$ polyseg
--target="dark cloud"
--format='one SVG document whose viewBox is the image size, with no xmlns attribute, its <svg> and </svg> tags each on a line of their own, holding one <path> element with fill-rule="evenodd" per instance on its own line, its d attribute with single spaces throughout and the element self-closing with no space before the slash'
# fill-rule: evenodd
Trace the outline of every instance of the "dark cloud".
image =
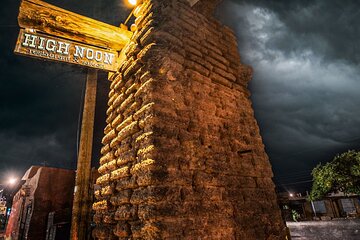
<svg viewBox="0 0 360 240">
<path fill-rule="evenodd" d="M 254 78 L 250 85 L 256 117 L 259 123 L 267 151 L 273 164 L 276 180 L 280 183 L 302 182 L 310 179 L 310 171 L 317 163 L 330 160 L 337 152 L 360 147 L 360 124 L 359 113 L 360 96 L 358 92 L 360 88 L 359 49 L 358 41 L 360 34 L 360 29 L 358 23 L 360 19 L 360 1 L 327 1 L 323 0 L 311 1 L 254 1 L 246 0 L 232 1 L 223 2 L 218 12 L 218 18 L 235 29 L 239 39 L 239 50 L 244 62 L 254 67 Z"/>
<path fill-rule="evenodd" d="M 360 59 L 360 47 L 357 41 L 360 34 L 360 28 L 358 22 L 360 15 L 359 9 L 360 5 L 360 1 L 345 1 L 327 0 L 305 1 L 297 1 L 293 0 L 281 1 L 255 0 L 256 1 L 240 0 L 227 0 L 224 5 L 231 3 L 247 7 L 258 7 L 252 11 L 259 11 L 254 17 L 260 16 L 264 17 L 273 15 L 278 21 L 274 22 L 272 17 L 265 28 L 273 33 L 267 43 L 269 47 L 280 50 L 288 54 L 302 54 L 304 49 L 312 51 L 317 55 L 321 55 L 326 60 L 333 59 L 337 59 L 359 63 Z M 227 17 L 230 21 L 232 17 Z"/>
<path fill-rule="evenodd" d="M 255 71 L 254 78 L 250 85 L 256 116 L 259 123 L 267 151 L 273 164 L 275 175 L 277 182 L 286 184 L 308 180 L 311 168 L 321 161 L 329 160 L 337 152 L 352 148 L 359 148 L 360 125 L 359 114 L 360 95 L 357 93 L 360 88 L 359 23 L 359 1 L 297 0 L 225 0 L 217 12 L 220 20 L 232 26 L 238 35 L 240 52 L 243 62 L 253 66 Z M 86 72 L 80 68 L 36 60 L 14 55 L 13 50 L 19 29 L 16 20 L 20 1 L 5 0 L 0 11 L 0 149 L 0 179 L 8 173 L 17 170 L 21 175 L 28 166 L 46 161 L 48 165 L 69 168 L 74 168 L 76 164 L 76 153 L 78 121 L 82 93 Z M 129 12 L 119 0 L 90 1 L 86 0 L 46 0 L 54 5 L 115 25 L 124 20 Z M 98 114 L 96 138 L 101 138 L 104 121 L 104 100 L 99 100 L 103 105 Z M 101 97 L 106 100 L 106 87 L 102 86 Z"/>
</svg>

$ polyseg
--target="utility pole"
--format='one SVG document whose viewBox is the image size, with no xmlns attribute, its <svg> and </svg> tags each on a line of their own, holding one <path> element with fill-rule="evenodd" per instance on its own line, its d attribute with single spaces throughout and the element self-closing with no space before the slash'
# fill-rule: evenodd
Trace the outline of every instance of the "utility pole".
<svg viewBox="0 0 360 240">
<path fill-rule="evenodd" d="M 92 193 L 90 193 L 91 175 L 91 163 L 93 139 L 94 121 L 96 100 L 97 78 L 97 70 L 90 70 L 89 68 L 87 76 L 82 121 L 81 132 L 76 175 L 72 216 L 71 237 L 72 240 L 86 240 L 90 224 L 90 207 L 92 199 L 91 200 Z"/>
<path fill-rule="evenodd" d="M 311 203 L 312 210 L 314 214 L 315 219 L 317 217 L 316 212 L 316 210 L 313 202 L 311 199 L 310 203 Z M 309 197 L 309 194 L 307 190 L 306 193 L 307 197 Z"/>
</svg>

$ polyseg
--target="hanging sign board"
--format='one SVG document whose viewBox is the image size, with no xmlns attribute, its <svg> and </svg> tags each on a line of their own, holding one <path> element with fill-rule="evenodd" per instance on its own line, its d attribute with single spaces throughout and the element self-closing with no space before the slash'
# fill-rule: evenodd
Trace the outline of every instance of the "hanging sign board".
<svg viewBox="0 0 360 240">
<path fill-rule="evenodd" d="M 21 29 L 18 38 L 14 52 L 19 54 L 42 59 L 67 63 L 74 64 L 106 71 L 115 72 L 117 68 L 116 66 L 117 52 L 103 49 L 89 45 L 81 44 L 76 42 L 55 37 L 49 35 L 32 32 Z"/>
</svg>

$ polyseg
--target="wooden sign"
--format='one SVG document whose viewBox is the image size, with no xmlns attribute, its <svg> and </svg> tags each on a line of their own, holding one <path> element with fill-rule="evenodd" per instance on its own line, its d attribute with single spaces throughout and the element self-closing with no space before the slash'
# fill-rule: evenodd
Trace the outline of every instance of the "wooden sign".
<svg viewBox="0 0 360 240">
<path fill-rule="evenodd" d="M 14 52 L 22 55 L 49 60 L 85 66 L 86 67 L 98 69 L 112 72 L 116 72 L 117 68 L 116 61 L 118 53 L 117 52 L 103 49 L 89 45 L 82 44 L 72 41 L 59 38 L 44 34 L 35 33 L 31 31 L 26 31 L 21 28 Z"/>
<path fill-rule="evenodd" d="M 128 43 L 132 35 L 130 31 L 114 26 L 74 13 L 39 0 L 22 0 L 19 11 L 18 22 L 20 27 L 26 29 L 35 29 L 36 31 L 63 38 L 103 48 L 119 51 Z"/>
<path fill-rule="evenodd" d="M 21 28 L 14 53 L 54 61 L 69 63 L 112 72 L 117 72 L 118 52 L 129 42 L 132 35 L 130 31 L 101 22 L 57 7 L 39 0 L 22 0 L 20 6 L 18 18 L 18 23 Z"/>
</svg>

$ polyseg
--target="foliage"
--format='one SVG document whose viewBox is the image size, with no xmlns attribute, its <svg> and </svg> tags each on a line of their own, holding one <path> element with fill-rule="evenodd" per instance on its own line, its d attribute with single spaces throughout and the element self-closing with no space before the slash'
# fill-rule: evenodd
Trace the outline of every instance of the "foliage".
<svg viewBox="0 0 360 240">
<path fill-rule="evenodd" d="M 291 210 L 291 214 L 293 221 L 297 222 L 300 217 L 300 214 L 295 210 Z"/>
<path fill-rule="evenodd" d="M 346 194 L 360 194 L 360 152 L 352 150 L 341 154 L 336 156 L 332 161 L 327 163 L 324 165 L 319 164 L 318 166 L 314 168 L 312 172 L 313 180 L 313 184 L 312 189 L 310 195 L 310 200 L 315 200 L 319 199 L 323 197 L 327 194 L 331 192 L 342 192 Z"/>
</svg>

